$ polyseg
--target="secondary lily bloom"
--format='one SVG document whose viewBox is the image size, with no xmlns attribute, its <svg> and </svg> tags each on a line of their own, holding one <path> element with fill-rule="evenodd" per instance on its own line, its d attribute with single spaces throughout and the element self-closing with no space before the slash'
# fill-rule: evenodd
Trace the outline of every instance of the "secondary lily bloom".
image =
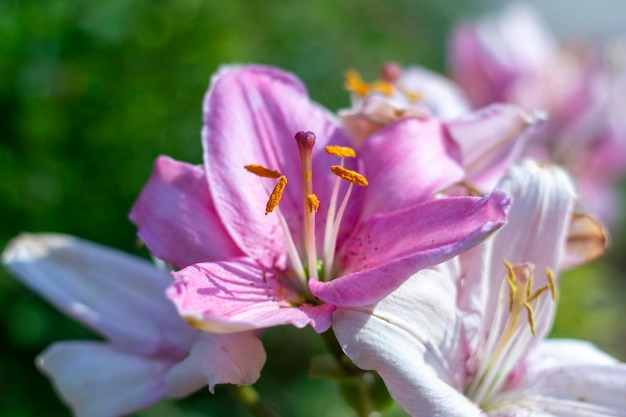
<svg viewBox="0 0 626 417">
<path fill-rule="evenodd" d="M 404 136 L 403 141 L 416 148 L 420 146 L 420 141 L 448 141 L 459 148 L 459 159 L 465 174 L 458 179 L 483 192 L 490 191 L 508 168 L 521 155 L 529 135 L 535 131 L 536 118 L 511 105 L 493 105 L 472 113 L 460 90 L 450 81 L 439 75 L 419 67 L 403 68 L 396 64 L 385 64 L 381 69 L 382 79 L 369 83 L 364 82 L 355 71 L 349 71 L 346 76 L 346 88 L 351 92 L 352 108 L 339 111 L 342 125 L 359 147 L 373 133 L 394 122 L 405 119 L 414 119 L 422 128 Z"/>
<path fill-rule="evenodd" d="M 399 64 L 387 63 L 382 66 L 380 79 L 369 83 L 364 81 L 356 71 L 351 70 L 346 73 L 346 82 L 345 87 L 351 94 L 351 108 L 338 111 L 345 129 L 359 144 L 381 127 L 405 117 L 419 117 L 423 118 L 432 116 L 445 120 L 456 118 L 469 112 L 470 108 L 461 90 L 444 77 L 421 67 L 402 68 Z"/>
<path fill-rule="evenodd" d="M 393 397 L 411 416 L 586 416 L 626 416 L 626 366 L 584 342 L 569 340 L 543 340 L 551 328 L 557 300 L 556 270 L 565 260 L 566 243 L 576 195 L 573 183 L 562 170 L 528 161 L 512 170 L 499 186 L 513 197 L 508 222 L 492 239 L 448 262 L 418 273 L 378 304 L 363 308 L 339 309 L 334 316 L 333 329 L 345 352 L 360 368 L 378 370 Z M 582 257 L 596 256 L 597 252 Z"/>
<path fill-rule="evenodd" d="M 258 339 L 249 332 L 230 335 L 213 335 L 199 332 L 184 323 L 166 298 L 164 292 L 171 279 L 167 272 L 159 269 L 143 259 L 70 236 L 57 234 L 23 234 L 11 241 L 2 256 L 5 266 L 25 284 L 69 316 L 84 324 L 107 339 L 107 341 L 67 341 L 54 343 L 37 358 L 37 366 L 50 377 L 60 395 L 78 417 L 116 417 L 150 407 L 165 397 L 181 398 L 207 385 L 212 391 L 216 383 L 251 384 L 257 380 L 266 357 L 264 350 Z"/>
<path fill-rule="evenodd" d="M 626 127 L 622 115 L 626 105 L 623 98 L 626 87 L 623 65 L 607 53 L 578 45 L 567 47 L 560 45 L 545 28 L 531 9 L 515 4 L 500 14 L 475 23 L 462 24 L 454 32 L 450 52 L 450 67 L 453 79 L 461 86 L 474 106 L 481 107 L 494 102 L 503 102 L 515 104 L 529 111 L 544 111 L 548 119 L 529 143 L 526 155 L 564 166 L 575 178 L 581 189 L 580 203 L 585 210 L 596 213 L 606 220 L 613 220 L 619 206 L 613 189 L 616 181 L 626 173 Z"/>
<path fill-rule="evenodd" d="M 204 167 L 196 167 L 163 157 L 158 160 L 152 176 L 130 215 L 139 227 L 139 235 L 156 256 L 182 269 L 174 274 L 175 284 L 167 291 L 182 317 L 194 326 L 212 332 L 230 332 L 288 324 L 301 327 L 311 324 L 319 333 L 328 329 L 335 306 L 365 304 L 377 301 L 397 287 L 416 270 L 440 262 L 480 242 L 503 224 L 508 200 L 500 191 L 485 198 L 466 197 L 429 200 L 434 192 L 456 181 L 459 165 L 442 142 L 434 142 L 422 151 L 434 160 L 404 172 L 394 169 L 407 164 L 402 150 L 391 146 L 374 147 L 414 128 L 412 121 L 391 126 L 372 138 L 372 151 L 381 153 L 374 157 L 361 149 L 362 160 L 348 146 L 351 140 L 338 128 L 329 112 L 310 101 L 302 84 L 291 75 L 265 66 L 224 67 L 214 78 L 204 101 Z M 383 177 L 389 173 L 405 178 L 405 188 L 384 187 Z"/>
</svg>

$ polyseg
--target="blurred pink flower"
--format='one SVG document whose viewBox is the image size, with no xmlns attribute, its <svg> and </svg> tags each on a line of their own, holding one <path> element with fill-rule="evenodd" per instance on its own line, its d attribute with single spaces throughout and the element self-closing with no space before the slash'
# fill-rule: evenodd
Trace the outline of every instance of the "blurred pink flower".
<svg viewBox="0 0 626 417">
<path fill-rule="evenodd" d="M 490 191 L 510 165 L 515 162 L 523 150 L 530 132 L 534 130 L 535 118 L 512 105 L 492 105 L 472 113 L 463 95 L 453 83 L 442 76 L 420 67 L 402 68 L 399 64 L 387 63 L 381 69 L 381 79 L 370 83 L 364 82 L 355 71 L 347 71 L 346 87 L 351 93 L 352 107 L 338 112 L 342 125 L 358 147 L 362 145 L 367 138 L 384 127 L 400 120 L 411 119 L 422 128 L 403 138 L 401 146 L 405 147 L 405 152 L 409 152 L 411 147 L 418 148 L 422 142 L 447 140 L 459 149 L 459 161 L 464 172 L 460 179 L 482 192 Z M 389 141 L 396 146 L 400 139 L 394 138 Z"/>
<path fill-rule="evenodd" d="M 150 407 L 165 397 L 181 398 L 207 385 L 212 392 L 216 384 L 252 384 L 257 380 L 266 358 L 261 342 L 250 332 L 227 335 L 215 335 L 199 332 L 185 324 L 165 297 L 165 289 L 171 281 L 169 274 L 140 258 L 70 236 L 57 234 L 22 234 L 9 243 L 2 256 L 5 266 L 25 284 L 63 312 L 105 337 L 108 341 L 64 341 L 54 343 L 37 358 L 37 366 L 51 378 L 58 392 L 77 417 L 117 417 Z"/>
<path fill-rule="evenodd" d="M 367 307 L 336 310 L 333 329 L 346 354 L 362 369 L 379 371 L 393 398 L 412 416 L 600 416 L 626 416 L 626 366 L 584 342 L 569 340 L 543 340 L 551 328 L 555 312 L 557 294 L 554 271 L 564 262 L 567 238 L 576 197 L 575 185 L 562 170 L 527 161 L 511 170 L 498 187 L 513 197 L 508 223 L 491 239 L 446 263 L 419 272 L 381 302 Z"/>
<path fill-rule="evenodd" d="M 498 191 L 485 198 L 464 197 L 430 200 L 434 192 L 457 181 L 460 167 L 445 138 L 436 139 L 408 155 L 415 157 L 410 165 L 403 147 L 390 145 L 392 139 L 399 140 L 422 126 L 415 120 L 402 121 L 376 133 L 360 151 L 361 158 L 352 155 L 349 139 L 336 125 L 332 115 L 309 99 L 303 85 L 292 75 L 266 66 L 225 67 L 214 77 L 204 102 L 204 167 L 196 167 L 161 157 L 130 216 L 139 227 L 139 235 L 157 257 L 183 269 L 173 274 L 176 282 L 167 292 L 184 319 L 202 330 L 224 333 L 288 324 L 301 327 L 311 324 L 319 333 L 328 329 L 335 306 L 362 305 L 380 300 L 417 270 L 443 261 L 477 244 L 503 224 L 508 199 Z"/>
<path fill-rule="evenodd" d="M 581 190 L 580 205 L 608 221 L 614 220 L 619 205 L 613 190 L 616 181 L 626 173 L 626 125 L 623 114 L 626 104 L 623 98 L 626 92 L 626 71 L 615 66 L 612 57 L 582 45 L 562 46 L 553 38 L 530 8 L 515 3 L 502 13 L 475 23 L 463 23 L 454 32 L 450 52 L 450 69 L 454 80 L 459 83 L 473 105 L 479 107 L 496 102 L 512 103 L 532 112 L 543 112 L 548 119 L 530 142 L 526 154 L 542 160 L 562 165 L 574 176 Z"/>
</svg>

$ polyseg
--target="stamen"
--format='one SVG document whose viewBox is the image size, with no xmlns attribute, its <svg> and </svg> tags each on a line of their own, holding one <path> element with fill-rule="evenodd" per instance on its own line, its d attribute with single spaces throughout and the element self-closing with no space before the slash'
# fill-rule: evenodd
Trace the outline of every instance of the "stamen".
<svg viewBox="0 0 626 417">
<path fill-rule="evenodd" d="M 393 93 L 394 86 L 389 83 L 385 81 L 381 80 L 377 80 L 370 84 L 370 89 L 371 91 L 381 93 L 390 97 Z"/>
<path fill-rule="evenodd" d="M 309 194 L 307 197 L 307 204 L 310 212 L 318 213 L 317 212 L 320 204 L 319 200 L 315 194 Z"/>
<path fill-rule="evenodd" d="M 288 181 L 286 176 L 281 176 L 278 181 L 273 190 L 266 205 L 266 209 L 265 214 L 266 215 L 273 211 L 278 205 L 282 197 L 283 192 Z"/>
<path fill-rule="evenodd" d="M 330 155 L 345 158 L 345 157 L 352 158 L 356 157 L 356 153 L 353 148 L 348 147 L 344 147 L 336 145 L 331 145 L 325 147 L 326 152 Z"/>
<path fill-rule="evenodd" d="M 251 164 L 249 165 L 245 165 L 244 167 L 247 171 L 252 173 L 260 177 L 268 178 L 272 178 L 277 179 L 282 175 L 276 170 L 272 170 L 263 166 L 259 164 Z"/>
<path fill-rule="evenodd" d="M 358 173 L 354 171 L 350 170 L 338 165 L 333 165 L 335 166 L 331 166 L 331 170 L 334 174 L 343 179 L 347 181 L 356 185 L 363 186 L 367 186 L 368 182 L 365 177 Z"/>
<path fill-rule="evenodd" d="M 344 88 L 360 97 L 364 97 L 366 95 L 370 92 L 370 88 L 368 84 L 362 79 L 357 71 L 353 70 L 348 70 L 345 74 L 345 81 Z"/>
<path fill-rule="evenodd" d="M 555 303 L 558 299 L 558 292 L 556 284 L 556 279 L 555 275 L 551 269 L 551 268 L 547 267 L 545 272 L 547 277 L 548 283 L 549 288 L 552 296 L 552 299 Z"/>
</svg>

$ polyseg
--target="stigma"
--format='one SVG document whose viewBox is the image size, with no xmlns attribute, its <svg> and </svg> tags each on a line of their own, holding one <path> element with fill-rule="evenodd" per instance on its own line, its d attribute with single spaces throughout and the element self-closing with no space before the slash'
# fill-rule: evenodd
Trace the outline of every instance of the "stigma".
<svg viewBox="0 0 626 417">
<path fill-rule="evenodd" d="M 280 171 L 257 164 L 244 165 L 244 169 L 262 179 L 274 182 L 270 192 L 266 187 L 269 195 L 265 210 L 266 215 L 276 215 L 285 236 L 291 268 L 286 281 L 293 280 L 292 287 L 302 293 L 308 291 L 308 279 L 329 280 L 333 278 L 335 256 L 339 227 L 353 186 L 367 186 L 367 180 L 362 174 L 344 167 L 345 158 L 356 158 L 356 152 L 350 147 L 330 145 L 325 147 L 326 154 L 339 158 L 339 164 L 328 167 L 336 179 L 328 201 L 320 201 L 313 187 L 313 151 L 316 141 L 315 133 L 302 131 L 295 134 L 295 140 L 299 153 L 299 161 L 293 161 L 300 164 L 302 191 L 301 203 L 303 216 L 302 228 L 305 233 L 292 233 L 287 222 L 280 210 L 280 202 L 289 181 Z M 327 208 L 321 256 L 318 256 L 318 244 L 316 238 L 316 217 L 321 204 Z M 339 198 L 342 183 L 348 183 L 343 198 Z M 295 242 L 292 235 L 304 235 L 303 242 Z"/>
</svg>

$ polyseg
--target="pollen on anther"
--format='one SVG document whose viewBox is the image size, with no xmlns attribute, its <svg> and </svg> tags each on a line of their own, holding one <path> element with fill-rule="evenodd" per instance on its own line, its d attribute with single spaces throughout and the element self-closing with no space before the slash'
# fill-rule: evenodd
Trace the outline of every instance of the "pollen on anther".
<svg viewBox="0 0 626 417">
<path fill-rule="evenodd" d="M 335 166 L 331 166 L 331 170 L 334 174 L 343 179 L 356 185 L 361 186 L 367 186 L 368 182 L 365 177 L 358 173 L 354 171 L 350 170 L 338 165 L 333 165 Z"/>
<path fill-rule="evenodd" d="M 335 145 L 325 146 L 325 151 L 330 155 L 341 157 L 353 158 L 356 157 L 356 153 L 353 148 Z"/>
<path fill-rule="evenodd" d="M 550 269 L 552 268 L 547 267 L 546 270 L 546 274 L 548 283 L 548 287 L 551 293 L 552 299 L 555 303 L 558 299 L 558 290 L 556 284 L 556 278 L 554 272 Z"/>
<path fill-rule="evenodd" d="M 265 213 L 266 215 L 273 211 L 278 205 L 282 197 L 283 192 L 285 187 L 287 183 L 287 176 L 281 176 L 278 181 L 273 190 L 266 205 L 266 209 Z"/>
<path fill-rule="evenodd" d="M 307 203 L 309 211 L 312 212 L 317 213 L 319 206 L 320 203 L 318 197 L 314 194 L 309 194 L 307 197 Z"/>
<path fill-rule="evenodd" d="M 276 170 L 272 170 L 263 166 L 259 164 L 251 164 L 249 165 L 245 165 L 244 167 L 247 171 L 252 173 L 260 177 L 271 178 L 280 178 L 281 174 Z"/>
</svg>

